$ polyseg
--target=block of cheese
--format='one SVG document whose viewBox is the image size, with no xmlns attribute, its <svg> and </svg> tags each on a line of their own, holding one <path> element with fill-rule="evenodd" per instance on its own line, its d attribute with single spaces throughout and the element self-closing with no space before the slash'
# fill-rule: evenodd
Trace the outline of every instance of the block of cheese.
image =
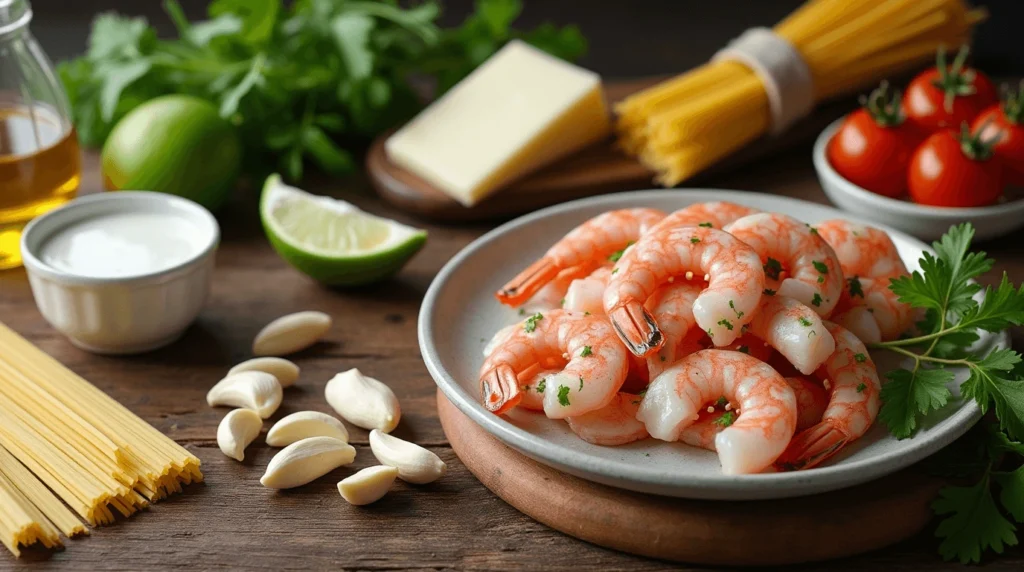
<svg viewBox="0 0 1024 572">
<path fill-rule="evenodd" d="M 559 59 L 518 40 L 513 40 L 386 141 L 385 150 L 390 161 L 422 178 L 468 207 L 518 178 L 590 144 L 605 138 L 611 133 L 610 117 L 598 75 Z"/>
</svg>

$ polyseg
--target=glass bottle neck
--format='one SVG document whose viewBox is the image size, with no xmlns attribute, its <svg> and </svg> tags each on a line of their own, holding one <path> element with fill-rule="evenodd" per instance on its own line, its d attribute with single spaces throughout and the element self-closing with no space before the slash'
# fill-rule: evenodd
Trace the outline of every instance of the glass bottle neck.
<svg viewBox="0 0 1024 572">
<path fill-rule="evenodd" d="M 0 0 L 0 39 L 1 39 L 26 27 L 32 18 L 32 14 L 31 7 L 28 0 Z"/>
</svg>

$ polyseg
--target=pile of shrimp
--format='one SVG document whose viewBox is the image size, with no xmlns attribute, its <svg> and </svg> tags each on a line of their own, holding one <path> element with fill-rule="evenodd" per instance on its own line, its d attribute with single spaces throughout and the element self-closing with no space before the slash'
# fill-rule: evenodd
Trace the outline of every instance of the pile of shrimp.
<svg viewBox="0 0 1024 572">
<path fill-rule="evenodd" d="M 519 309 L 525 320 L 502 328 L 487 345 L 479 381 L 483 405 L 501 415 L 519 407 L 564 420 L 578 437 L 595 445 L 616 446 L 651 438 L 715 450 L 725 475 L 812 468 L 867 432 L 879 411 L 880 376 L 864 344 L 896 338 L 912 326 L 913 314 L 888 288 L 890 278 L 908 273 L 891 240 L 883 230 L 834 219 L 811 226 L 784 214 L 760 212 L 731 202 L 698 203 L 671 213 L 645 208 L 608 211 L 577 226 L 495 294 L 500 303 Z"/>
</svg>

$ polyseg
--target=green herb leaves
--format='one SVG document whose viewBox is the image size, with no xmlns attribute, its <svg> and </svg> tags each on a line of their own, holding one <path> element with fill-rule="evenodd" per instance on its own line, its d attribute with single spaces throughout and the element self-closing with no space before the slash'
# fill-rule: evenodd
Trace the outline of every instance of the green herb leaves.
<svg viewBox="0 0 1024 572">
<path fill-rule="evenodd" d="M 524 322 L 524 328 L 525 332 L 530 333 L 534 332 L 536 329 L 538 321 L 543 320 L 543 315 L 539 312 L 527 318 Z"/>
<path fill-rule="evenodd" d="M 521 11 L 521 0 L 478 0 L 475 11 L 460 27 L 446 30 L 436 26 L 440 5 L 432 0 L 405 9 L 390 1 L 324 0 L 214 0 L 208 7 L 209 20 L 190 23 L 176 0 L 165 0 L 164 7 L 179 33 L 176 39 L 160 40 L 146 20 L 102 13 L 94 21 L 86 55 L 60 65 L 58 70 L 70 100 L 74 122 L 83 145 L 101 146 L 115 123 L 137 105 L 160 95 L 179 93 L 201 97 L 218 105 L 221 115 L 236 125 L 246 146 L 246 170 L 260 180 L 270 171 L 283 171 L 290 179 L 300 179 L 308 161 L 332 176 L 348 174 L 358 167 L 350 149 L 362 147 L 369 138 L 408 119 L 422 106 L 407 78 L 413 75 L 433 77 L 441 93 L 459 81 L 511 39 L 519 38 L 561 58 L 574 59 L 583 54 L 587 44 L 577 28 L 544 24 L 529 33 L 510 28 Z"/>
<path fill-rule="evenodd" d="M 990 484 L 990 476 L 987 472 L 984 477 L 973 486 L 959 487 L 946 487 L 940 490 L 939 497 L 931 505 L 937 515 L 950 515 L 941 521 L 935 535 L 943 539 L 938 550 L 945 560 L 957 559 L 964 563 L 979 562 L 983 551 L 991 549 L 998 553 L 1002 552 L 1005 545 L 1017 545 L 1017 540 L 1014 525 L 1001 514 L 992 495 Z"/>
</svg>

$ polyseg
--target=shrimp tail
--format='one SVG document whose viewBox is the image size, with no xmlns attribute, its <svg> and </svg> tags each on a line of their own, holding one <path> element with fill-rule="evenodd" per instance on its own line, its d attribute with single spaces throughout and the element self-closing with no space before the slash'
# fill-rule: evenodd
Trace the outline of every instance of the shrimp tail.
<svg viewBox="0 0 1024 572">
<path fill-rule="evenodd" d="M 556 278 L 561 270 L 555 263 L 546 257 L 536 261 L 501 288 L 495 295 L 500 303 L 513 307 L 517 307 L 525 302 L 548 283 Z"/>
<path fill-rule="evenodd" d="M 660 349 L 665 340 L 654 318 L 640 303 L 628 303 L 613 310 L 609 315 L 610 320 L 620 338 L 634 355 L 642 357 Z"/>
<path fill-rule="evenodd" d="M 481 392 L 484 406 L 490 411 L 499 414 L 505 413 L 517 405 L 522 399 L 518 378 L 511 366 L 507 365 L 500 365 L 481 376 L 480 380 Z"/>
<path fill-rule="evenodd" d="M 775 463 L 776 467 L 781 470 L 798 470 L 810 468 L 821 463 L 842 449 L 851 438 L 838 428 L 829 420 L 825 420 L 794 436 L 788 447 Z"/>
</svg>

